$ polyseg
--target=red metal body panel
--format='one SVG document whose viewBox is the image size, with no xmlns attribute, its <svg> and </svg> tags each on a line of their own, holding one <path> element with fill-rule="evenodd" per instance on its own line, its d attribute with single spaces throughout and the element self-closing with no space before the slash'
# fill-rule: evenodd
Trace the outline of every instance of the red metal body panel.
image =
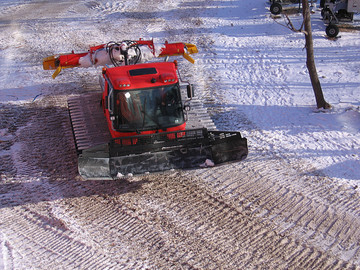
<svg viewBox="0 0 360 270">
<path fill-rule="evenodd" d="M 185 130 L 186 126 L 186 122 L 181 125 L 174 127 L 167 128 L 166 130 L 158 129 L 160 130 L 153 130 L 141 131 L 140 133 L 134 132 L 119 132 L 112 129 L 111 126 L 112 124 L 109 118 L 109 114 L 107 111 L 108 116 L 106 117 L 107 119 L 108 124 L 110 133 L 113 138 L 126 137 L 140 135 L 144 135 L 158 133 L 166 132 L 177 131 Z M 172 139 L 174 138 L 169 138 Z"/>
<path fill-rule="evenodd" d="M 100 49 L 101 49 L 105 48 L 106 44 L 101 44 L 103 45 L 93 46 L 95 47 L 90 47 L 90 50 L 89 51 L 91 54 Z"/>
<path fill-rule="evenodd" d="M 59 61 L 59 66 L 64 67 L 75 67 L 79 65 L 79 59 L 82 57 L 86 56 L 89 53 L 79 53 L 77 54 L 72 54 L 60 55 L 58 59 Z"/>
<path fill-rule="evenodd" d="M 167 40 L 164 44 L 159 56 L 160 56 L 181 55 L 185 53 L 185 48 L 184 43 L 168 43 Z M 143 40 L 139 39 L 141 40 L 136 41 L 136 44 L 143 45 L 147 45 L 153 52 L 154 55 L 155 53 L 155 49 L 154 44 L 152 40 Z"/>
<path fill-rule="evenodd" d="M 95 47 L 90 47 L 89 52 L 83 53 L 77 53 L 65 54 L 61 55 L 58 57 L 59 65 L 62 67 L 74 67 L 79 66 L 79 59 L 89 54 L 90 52 L 90 57 L 96 51 L 105 47 L 105 44 L 101 44 L 103 45 L 93 46 Z"/>
<path fill-rule="evenodd" d="M 139 90 L 154 87 L 170 85 L 178 82 L 176 67 L 175 62 L 157 62 L 153 63 L 141 64 L 108 68 L 103 68 L 103 75 L 105 79 L 105 84 L 102 101 L 104 112 L 110 132 L 113 138 L 156 133 L 174 131 L 185 130 L 186 126 L 185 122 L 177 126 L 166 128 L 166 130 L 158 129 L 160 130 L 151 130 L 141 131 L 140 134 L 136 132 L 120 132 L 113 129 L 109 111 L 105 106 L 106 102 L 108 81 L 110 82 L 114 89 L 126 92 L 133 90 Z M 156 68 L 156 74 L 150 74 L 133 76 L 129 75 L 132 70 L 146 69 L 147 68 Z"/>
<path fill-rule="evenodd" d="M 132 65 L 116 67 L 106 69 L 106 76 L 110 81 L 114 88 L 114 89 L 127 91 L 136 89 L 153 87 L 171 84 L 178 82 L 175 63 L 171 62 L 158 62 L 154 63 L 151 63 Z M 156 68 L 157 72 L 156 74 L 152 74 L 137 76 L 130 76 L 129 72 L 132 70 L 144 69 L 145 68 Z M 120 87 L 119 84 L 130 84 L 130 87 Z M 166 84 L 164 81 L 170 78 L 175 80 L 170 82 L 167 80 Z"/>
<path fill-rule="evenodd" d="M 159 56 L 168 56 L 173 55 L 171 56 L 178 55 L 183 55 L 185 52 L 184 44 L 182 43 L 164 43 L 165 47 L 162 50 Z"/>
</svg>

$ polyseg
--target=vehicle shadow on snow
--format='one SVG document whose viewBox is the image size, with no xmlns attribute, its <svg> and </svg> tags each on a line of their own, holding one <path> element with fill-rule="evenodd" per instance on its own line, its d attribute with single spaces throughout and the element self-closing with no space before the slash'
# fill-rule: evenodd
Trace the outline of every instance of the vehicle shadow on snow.
<svg viewBox="0 0 360 270">
<path fill-rule="evenodd" d="M 19 104 L 4 103 L 0 105 L 0 208 L 10 207 L 63 199 L 87 196 L 114 196 L 135 191 L 148 181 L 148 177 L 137 177 L 115 181 L 104 181 L 100 180 L 94 181 L 82 181 L 77 170 L 77 158 L 66 102 L 66 97 L 47 96 L 34 102 Z"/>
<path fill-rule="evenodd" d="M 345 108 L 337 108 L 337 106 L 328 111 L 317 109 L 316 106 L 288 106 L 266 105 L 251 105 L 229 104 L 214 104 L 206 106 L 214 122 L 218 128 L 225 128 L 234 127 L 239 129 L 244 128 L 247 130 L 258 129 L 273 131 L 277 130 L 284 131 L 290 135 L 298 135 L 303 133 L 320 132 L 335 131 L 342 130 L 357 133 L 360 131 L 360 121 L 356 120 L 360 113 L 356 107 L 360 106 L 359 103 L 350 104 Z"/>
<path fill-rule="evenodd" d="M 82 181 L 78 179 L 64 179 L 53 181 L 46 179 L 40 179 L 29 182 L 13 183 L 4 183 L 0 184 L 0 209 L 31 204 L 35 204 L 45 202 L 53 202 L 59 200 L 75 198 L 98 196 L 103 197 L 107 197 L 118 196 L 122 194 L 136 192 L 136 190 L 141 189 L 144 184 L 149 182 L 146 178 L 135 181 L 134 180 L 122 179 L 117 181 L 105 180 L 92 180 Z"/>
<path fill-rule="evenodd" d="M 329 176 L 338 178 L 351 180 L 355 181 L 359 181 L 360 179 L 360 172 L 358 168 L 360 168 L 360 160 L 347 160 L 327 167 L 322 170 L 320 170 L 312 171 L 311 173 L 315 175 L 323 175 L 324 173 Z M 358 188 L 356 187 L 360 185 L 357 183 L 354 188 Z"/>
<path fill-rule="evenodd" d="M 20 176 L 26 176 L 30 177 L 45 176 L 54 178 L 67 176 L 72 177 L 75 175 L 74 170 L 76 155 L 66 101 L 66 95 L 52 95 L 50 96 L 40 97 L 32 102 L 26 102 L 18 104 L 6 103 L 0 104 L 0 128 L 1 132 L 0 147 L 0 160 L 1 161 L 0 177 L 10 179 Z"/>
</svg>

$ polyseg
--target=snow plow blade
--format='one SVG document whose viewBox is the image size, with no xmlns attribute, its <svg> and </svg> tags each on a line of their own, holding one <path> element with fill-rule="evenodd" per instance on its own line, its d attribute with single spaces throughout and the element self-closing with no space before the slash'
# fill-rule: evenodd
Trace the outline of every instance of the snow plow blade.
<svg viewBox="0 0 360 270">
<path fill-rule="evenodd" d="M 223 131 L 210 131 L 205 128 L 189 130 L 142 135 L 112 139 L 108 144 L 104 144 L 80 151 L 78 159 L 79 174 L 85 179 L 115 179 L 123 176 L 165 171 L 173 169 L 178 169 L 199 168 L 204 164 L 206 160 L 210 160 L 217 164 L 233 161 L 239 161 L 245 159 L 248 153 L 247 139 L 242 137 L 239 132 Z"/>
</svg>

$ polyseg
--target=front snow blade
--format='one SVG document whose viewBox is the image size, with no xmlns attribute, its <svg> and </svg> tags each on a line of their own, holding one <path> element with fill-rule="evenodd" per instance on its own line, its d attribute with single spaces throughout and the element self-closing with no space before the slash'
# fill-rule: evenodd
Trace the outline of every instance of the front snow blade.
<svg viewBox="0 0 360 270">
<path fill-rule="evenodd" d="M 78 169 L 79 173 L 84 179 L 91 180 L 102 180 L 113 179 L 110 174 L 109 161 L 110 161 L 109 154 L 109 149 L 108 144 L 101 144 L 103 145 L 96 146 L 82 151 L 82 152 L 78 157 Z"/>
<path fill-rule="evenodd" d="M 93 147 L 89 149 L 83 150 L 79 157 L 79 172 L 82 177 L 86 179 L 113 179 L 122 176 L 164 171 L 174 169 L 199 168 L 207 159 L 211 160 L 216 164 L 232 161 L 239 161 L 245 158 L 248 152 L 246 138 L 242 138 L 239 132 L 217 131 L 209 131 L 205 129 L 198 129 L 142 135 L 137 136 L 112 139 L 109 144 Z"/>
</svg>

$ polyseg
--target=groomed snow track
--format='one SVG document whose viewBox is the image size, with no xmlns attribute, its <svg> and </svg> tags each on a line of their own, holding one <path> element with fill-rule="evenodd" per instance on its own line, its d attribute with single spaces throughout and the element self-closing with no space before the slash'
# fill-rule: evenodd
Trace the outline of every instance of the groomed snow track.
<svg viewBox="0 0 360 270">
<path fill-rule="evenodd" d="M 308 197 L 303 197 L 290 191 L 282 190 L 273 196 L 263 190 L 250 193 L 257 199 L 230 197 L 233 193 L 214 192 L 197 177 L 176 173 L 159 178 L 150 176 L 139 181 L 92 183 L 91 187 L 86 183 L 76 183 L 71 181 L 61 187 L 67 193 L 87 196 L 64 199 L 47 203 L 39 203 L 37 207 L 24 205 L 2 210 L 3 226 L 3 253 L 7 267 L 17 269 L 70 269 L 97 269 L 105 267 L 112 269 L 141 269 L 145 268 L 188 269 L 256 269 L 260 268 L 281 269 L 357 269 L 358 247 L 356 243 L 359 228 L 352 214 L 342 212 L 328 206 L 314 202 Z M 288 214 L 282 215 L 270 207 L 263 207 L 264 203 L 274 206 L 288 200 L 281 209 Z M 247 195 L 246 191 L 251 184 L 242 184 L 231 190 Z M 40 209 L 47 206 L 52 209 L 51 214 L 42 214 Z M 52 190 L 60 188 L 55 183 L 49 186 Z M 97 188 L 98 192 L 85 191 Z M 218 176 L 212 172 L 212 177 Z M 122 193 L 125 189 L 129 193 Z"/>
<path fill-rule="evenodd" d="M 326 182 L 326 178 L 304 175 L 289 166 L 280 159 L 264 158 L 261 153 L 254 152 L 244 161 L 211 168 L 180 172 L 176 171 L 114 181 L 82 181 L 73 177 L 60 177 L 70 171 L 76 175 L 76 161 L 75 148 L 70 145 L 72 138 L 67 109 L 47 111 L 40 107 L 30 109 L 38 116 L 29 122 L 26 134 L 43 134 L 51 130 L 55 133 L 66 129 L 67 146 L 54 144 L 54 139 L 39 140 L 39 137 L 34 137 L 26 152 L 20 154 L 23 160 L 28 160 L 27 152 L 42 149 L 36 164 L 42 165 L 44 175 L 41 181 L 8 182 L 1 185 L 1 239 L 5 267 L 12 269 L 97 269 L 101 268 L 118 269 L 181 269 L 256 269 L 260 268 L 281 269 L 357 269 L 360 257 L 359 238 L 359 208 L 360 198 L 355 193 L 349 198 L 341 188 L 313 184 L 316 179 Z M 202 103 L 195 99 L 192 112 L 202 115 L 201 119 L 209 127 L 214 124 L 203 113 Z M 59 156 L 67 157 L 68 162 L 57 167 L 56 173 L 51 173 L 55 165 L 48 157 L 55 159 L 54 152 Z M 59 98 L 43 100 L 44 104 L 51 103 L 61 108 L 67 100 Z M 37 171 L 37 165 L 28 166 L 28 173 Z M 44 177 L 47 173 L 53 177 Z"/>
</svg>

